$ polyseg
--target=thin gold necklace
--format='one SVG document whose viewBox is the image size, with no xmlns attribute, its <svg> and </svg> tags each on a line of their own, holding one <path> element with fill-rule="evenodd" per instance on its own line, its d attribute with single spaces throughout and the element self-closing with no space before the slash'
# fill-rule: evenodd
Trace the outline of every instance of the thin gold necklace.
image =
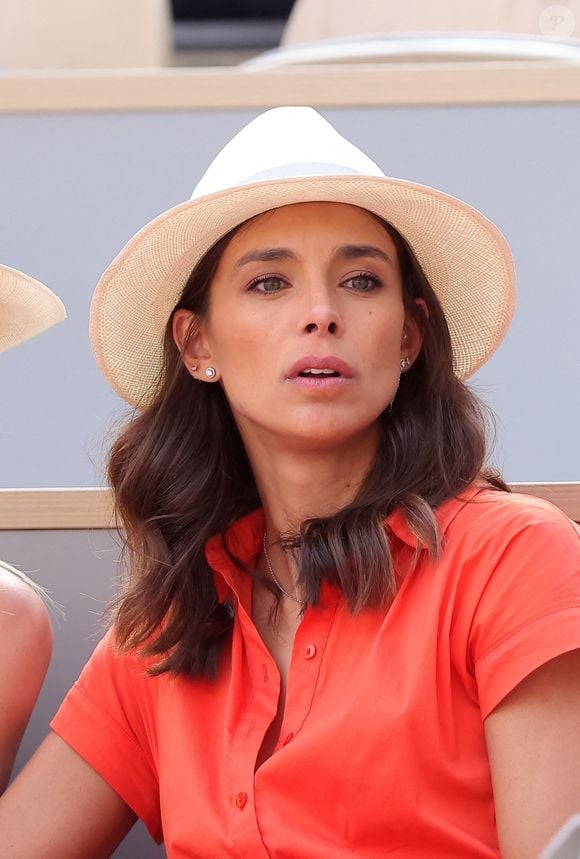
<svg viewBox="0 0 580 859">
<path fill-rule="evenodd" d="M 270 576 L 278 589 L 284 596 L 301 605 L 305 605 L 307 601 L 296 596 L 285 589 L 278 580 L 273 570 L 267 549 L 266 542 L 266 533 L 264 533 L 262 544 L 264 556 Z"/>
</svg>

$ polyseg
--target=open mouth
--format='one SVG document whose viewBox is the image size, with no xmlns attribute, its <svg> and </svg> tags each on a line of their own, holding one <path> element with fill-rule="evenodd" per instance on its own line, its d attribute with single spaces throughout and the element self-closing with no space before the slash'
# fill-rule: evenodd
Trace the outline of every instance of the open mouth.
<svg viewBox="0 0 580 859">
<path fill-rule="evenodd" d="M 309 368 L 302 371 L 297 376 L 305 378 L 322 377 L 339 377 L 342 375 L 338 372 L 333 370 L 327 369 L 321 369 Z"/>
<path fill-rule="evenodd" d="M 347 362 L 335 355 L 319 355 L 313 354 L 303 356 L 287 371 L 286 378 L 316 387 L 322 387 L 341 384 L 353 378 L 354 372 Z"/>
</svg>

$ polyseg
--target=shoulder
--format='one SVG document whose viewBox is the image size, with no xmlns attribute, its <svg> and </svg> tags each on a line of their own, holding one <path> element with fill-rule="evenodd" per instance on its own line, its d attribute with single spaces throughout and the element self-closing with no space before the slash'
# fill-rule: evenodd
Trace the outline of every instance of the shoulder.
<svg viewBox="0 0 580 859">
<path fill-rule="evenodd" d="M 467 610 L 472 609 L 485 594 L 482 605 L 501 600 L 506 604 L 553 607 L 580 605 L 580 529 L 561 510 L 544 500 L 519 494 L 483 489 L 464 499 L 457 499 L 446 504 L 439 514 L 443 533 L 443 548 L 439 563 L 446 579 L 457 587 L 456 597 Z"/>
<path fill-rule="evenodd" d="M 551 659 L 580 647 L 580 530 L 561 510 L 544 500 L 519 494 L 485 490 L 476 494 L 469 503 L 458 508 L 445 534 L 449 577 L 454 584 L 456 624 L 461 631 L 469 668 L 477 680 L 479 702 L 484 718 L 527 676 Z"/>
<path fill-rule="evenodd" d="M 113 625 L 98 643 L 75 683 L 69 691 L 51 724 L 52 729 L 76 749 L 82 748 L 88 751 L 105 735 L 116 738 L 115 742 L 124 746 L 128 743 L 135 753 L 148 747 L 151 741 L 151 731 L 155 729 L 158 718 L 159 687 L 167 682 L 164 676 L 151 675 L 148 671 L 150 660 L 134 651 L 126 652 L 119 649 L 115 640 L 115 629 Z"/>
<path fill-rule="evenodd" d="M 50 648 L 52 640 L 51 626 L 47 608 L 41 597 L 31 586 L 6 564 L 0 562 L 0 645 L 6 654 L 6 647 L 27 650 L 38 647 Z"/>
<path fill-rule="evenodd" d="M 92 695 L 96 690 L 103 696 L 109 695 L 113 698 L 126 700 L 128 707 L 134 699 L 150 696 L 160 677 L 152 673 L 155 663 L 154 657 L 142 655 L 141 649 L 123 649 L 118 646 L 115 627 L 113 624 L 101 638 L 75 684 L 86 693 Z"/>
<path fill-rule="evenodd" d="M 548 544 L 557 552 L 559 542 L 567 548 L 580 553 L 580 528 L 553 504 L 543 499 L 517 493 L 511 493 L 488 489 L 482 489 L 467 500 L 455 499 L 447 508 L 447 520 L 444 530 L 445 543 L 461 542 L 468 546 L 477 547 L 495 545 L 499 551 L 515 541 L 539 545 Z"/>
<path fill-rule="evenodd" d="M 574 630 L 578 627 L 580 604 L 580 530 L 562 511 L 544 500 L 519 494 L 483 490 L 472 495 L 467 503 L 448 506 L 448 522 L 444 534 L 443 552 L 440 561 L 445 580 L 452 589 L 455 609 L 467 619 L 471 644 L 485 652 L 520 629 L 537 630 L 540 618 L 545 625 L 547 638 L 564 639 L 566 623 Z M 560 627 L 560 633 L 553 632 L 552 623 Z M 570 638 L 576 641 L 574 631 Z"/>
<path fill-rule="evenodd" d="M 2 704 L 0 718 L 0 728 L 4 739 L 0 753 L 0 781 L 10 769 L 19 739 L 31 713 L 49 664 L 52 651 L 52 631 L 47 609 L 42 600 L 32 587 L 7 565 L 0 564 L 0 700 Z M 13 741 L 6 740 L 10 737 L 17 739 Z"/>
</svg>

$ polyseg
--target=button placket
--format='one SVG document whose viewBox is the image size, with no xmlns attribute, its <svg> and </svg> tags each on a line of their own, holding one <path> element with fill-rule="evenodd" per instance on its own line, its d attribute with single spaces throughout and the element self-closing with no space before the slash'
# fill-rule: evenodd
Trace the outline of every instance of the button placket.
<svg viewBox="0 0 580 859">
<path fill-rule="evenodd" d="M 296 632 L 289 674 L 284 717 L 280 732 L 280 738 L 274 753 L 287 745 L 296 737 L 311 709 L 322 664 L 322 659 L 340 599 L 340 591 L 324 584 L 319 605 L 307 611 Z"/>
<path fill-rule="evenodd" d="M 238 605 L 236 621 L 243 648 L 243 670 L 251 683 L 246 706 L 231 743 L 229 761 L 232 810 L 232 834 L 236 854 L 264 859 L 269 855 L 263 842 L 256 814 L 254 786 L 254 775 L 255 763 L 262 739 L 277 710 L 279 693 L 279 677 L 273 658 L 267 650 L 250 617 L 242 605 Z"/>
</svg>

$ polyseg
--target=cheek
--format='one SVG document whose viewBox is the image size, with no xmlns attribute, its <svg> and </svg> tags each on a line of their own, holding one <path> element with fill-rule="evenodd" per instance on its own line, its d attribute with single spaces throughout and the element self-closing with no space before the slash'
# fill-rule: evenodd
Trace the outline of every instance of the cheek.
<svg viewBox="0 0 580 859">
<path fill-rule="evenodd" d="M 360 349 L 366 360 L 371 367 L 385 371 L 393 370 L 398 371 L 401 354 L 401 345 L 402 331 L 404 322 L 403 318 L 390 318 L 382 324 L 369 313 L 368 324 L 366 330 L 360 340 Z"/>
<path fill-rule="evenodd" d="M 261 383 L 266 368 L 273 363 L 264 338 L 256 335 L 250 330 L 246 329 L 229 337 L 223 349 L 219 350 L 217 359 L 222 377 L 225 381 L 238 386 L 246 381 L 254 385 Z"/>
<path fill-rule="evenodd" d="M 233 324 L 222 342 L 216 344 L 216 360 L 225 394 L 234 412 L 248 416 L 254 414 L 260 407 L 268 390 L 269 370 L 272 365 L 267 339 L 248 325 Z"/>
<path fill-rule="evenodd" d="M 232 310 L 231 306 L 223 308 L 218 318 L 217 308 L 209 331 L 212 351 L 221 374 L 225 380 L 237 385 L 242 376 L 247 377 L 256 384 L 265 383 L 279 363 L 281 345 L 287 342 L 291 335 L 289 314 L 266 312 L 263 307 L 253 311 L 244 306 L 244 301 Z"/>
</svg>

